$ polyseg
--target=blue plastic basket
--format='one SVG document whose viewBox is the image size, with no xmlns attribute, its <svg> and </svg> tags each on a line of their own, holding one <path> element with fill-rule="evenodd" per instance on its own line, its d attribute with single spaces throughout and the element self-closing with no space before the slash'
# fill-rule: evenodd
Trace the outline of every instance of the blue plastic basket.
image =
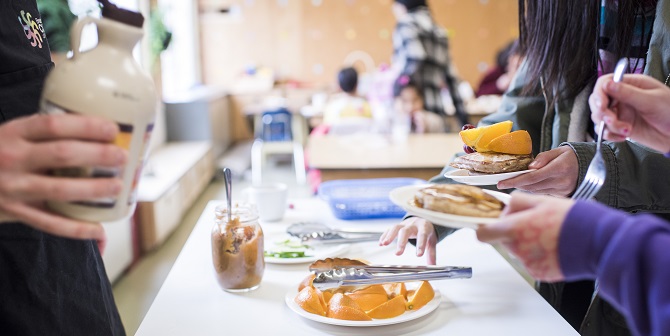
<svg viewBox="0 0 670 336">
<path fill-rule="evenodd" d="M 389 197 L 390 191 L 396 188 L 409 185 L 422 184 L 427 182 L 424 180 L 413 178 L 382 178 L 376 179 L 337 180 L 324 182 L 318 187 L 318 195 L 328 203 L 335 217 L 345 220 L 387 218 L 402 218 L 406 212 L 398 206 L 392 203 Z"/>
</svg>

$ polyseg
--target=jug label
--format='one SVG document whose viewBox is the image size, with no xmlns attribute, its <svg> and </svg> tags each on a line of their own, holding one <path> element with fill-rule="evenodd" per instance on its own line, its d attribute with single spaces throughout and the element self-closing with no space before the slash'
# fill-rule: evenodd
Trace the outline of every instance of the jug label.
<svg viewBox="0 0 670 336">
<path fill-rule="evenodd" d="M 61 168 L 53 170 L 52 175 L 60 177 L 91 178 L 121 178 L 123 175 L 123 167 L 70 167 L 68 168 Z M 127 150 L 130 150 L 133 130 L 133 125 L 126 124 L 117 122 L 119 128 L 119 132 L 112 143 Z M 99 198 L 91 200 L 70 202 L 74 204 L 91 207 L 104 208 L 113 208 L 116 204 L 117 198 Z M 58 114 L 65 113 L 78 114 L 75 112 L 70 112 L 50 102 L 43 102 L 42 109 L 42 113 L 51 114 Z"/>
</svg>

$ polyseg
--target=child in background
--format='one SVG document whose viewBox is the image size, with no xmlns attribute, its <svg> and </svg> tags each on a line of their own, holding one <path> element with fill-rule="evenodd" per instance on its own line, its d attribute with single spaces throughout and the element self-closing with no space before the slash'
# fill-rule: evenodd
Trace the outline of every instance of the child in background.
<svg viewBox="0 0 670 336">
<path fill-rule="evenodd" d="M 408 116 L 411 123 L 411 133 L 434 133 L 445 132 L 445 119 L 438 114 L 424 110 L 423 98 L 421 92 L 421 88 L 407 76 L 399 77 L 394 86 L 394 92 L 395 102 L 394 107 L 395 113 L 401 116 Z"/>
<path fill-rule="evenodd" d="M 310 133 L 310 137 L 314 137 L 323 136 L 327 134 L 347 134 L 356 133 L 360 131 L 370 131 L 373 123 L 373 117 L 371 108 L 366 100 L 356 94 L 358 82 L 358 75 L 356 70 L 351 67 L 347 67 L 340 70 L 337 77 L 339 86 L 342 92 L 335 95 L 328 102 L 324 110 L 324 116 L 323 123 L 315 127 Z M 307 171 L 307 180 L 315 194 L 321 181 L 321 173 L 319 170 L 310 168 L 308 162 L 308 158 L 306 154 L 305 159 Z"/>
<path fill-rule="evenodd" d="M 358 77 L 357 71 L 353 67 L 348 67 L 341 70 L 338 74 L 338 84 L 342 92 L 334 96 L 327 105 L 324 112 L 324 124 L 328 125 L 332 125 L 347 118 L 359 118 L 372 119 L 372 114 L 371 107 L 365 99 L 357 95 Z"/>
</svg>

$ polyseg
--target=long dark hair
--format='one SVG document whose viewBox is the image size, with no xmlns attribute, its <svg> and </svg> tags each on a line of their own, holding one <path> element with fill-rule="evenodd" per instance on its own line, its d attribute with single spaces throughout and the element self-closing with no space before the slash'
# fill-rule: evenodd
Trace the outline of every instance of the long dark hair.
<svg viewBox="0 0 670 336">
<path fill-rule="evenodd" d="M 600 29 L 600 12 L 601 0 L 519 0 L 520 51 L 527 59 L 528 73 L 530 77 L 529 86 L 523 90 L 527 93 L 532 93 L 539 88 L 538 83 L 542 80 L 547 93 L 552 95 L 554 100 L 559 99 L 573 98 L 589 84 L 597 78 L 597 72 L 600 59 L 598 51 L 599 47 L 606 49 L 614 55 L 617 59 L 628 54 L 631 45 L 635 24 L 635 15 L 642 12 L 642 4 L 648 1 L 631 0 L 605 1 L 605 6 L 617 12 L 615 33 L 610 41 L 599 41 Z"/>
</svg>

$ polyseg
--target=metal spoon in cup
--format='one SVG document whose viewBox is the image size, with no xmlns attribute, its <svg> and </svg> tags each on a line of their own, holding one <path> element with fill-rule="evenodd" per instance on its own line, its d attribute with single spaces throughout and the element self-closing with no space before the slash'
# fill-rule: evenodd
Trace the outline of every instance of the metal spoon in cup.
<svg viewBox="0 0 670 336">
<path fill-rule="evenodd" d="M 226 194 L 227 200 L 227 222 L 230 223 L 232 222 L 232 177 L 231 170 L 228 168 L 223 168 L 224 180 Z"/>
</svg>

